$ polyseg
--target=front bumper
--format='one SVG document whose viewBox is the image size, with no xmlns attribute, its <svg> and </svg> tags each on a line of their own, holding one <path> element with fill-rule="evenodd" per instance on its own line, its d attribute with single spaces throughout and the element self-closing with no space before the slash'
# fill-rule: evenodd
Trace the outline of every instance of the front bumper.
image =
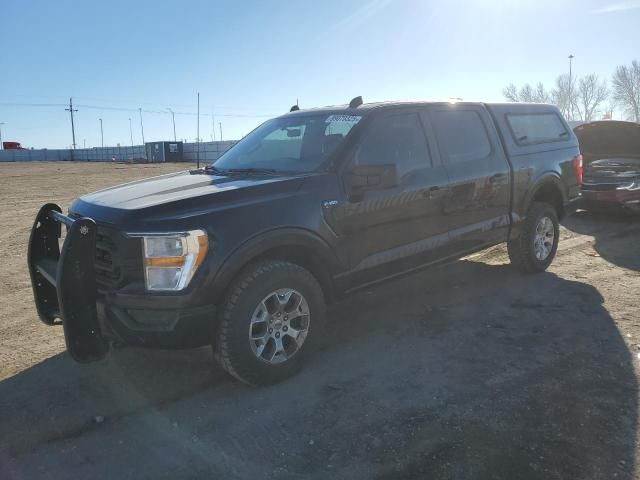
<svg viewBox="0 0 640 480">
<path fill-rule="evenodd" d="M 168 348 L 197 346 L 211 343 L 215 318 L 215 305 L 194 305 L 192 295 L 136 295 L 113 292 L 99 295 L 96 283 L 96 235 L 98 228 L 94 220 L 86 217 L 72 218 L 63 214 L 59 206 L 47 203 L 40 210 L 34 222 L 29 242 L 28 263 L 37 311 L 41 320 L 48 325 L 63 325 L 66 347 L 72 358 L 79 362 L 89 362 L 101 359 L 107 354 L 111 343 L 115 342 L 138 346 Z M 66 224 L 67 232 L 61 249 L 59 245 L 62 224 Z"/>
<path fill-rule="evenodd" d="M 151 348 L 179 348 L 196 347 L 212 343 L 215 325 L 216 311 L 215 305 L 206 305 L 194 307 L 188 306 L 178 306 L 168 298 L 169 302 L 157 302 L 158 298 L 150 295 L 133 299 L 128 297 L 125 302 L 110 297 L 106 299 L 98 299 L 97 304 L 98 318 L 102 330 L 109 339 L 115 342 L 135 346 Z"/>
</svg>

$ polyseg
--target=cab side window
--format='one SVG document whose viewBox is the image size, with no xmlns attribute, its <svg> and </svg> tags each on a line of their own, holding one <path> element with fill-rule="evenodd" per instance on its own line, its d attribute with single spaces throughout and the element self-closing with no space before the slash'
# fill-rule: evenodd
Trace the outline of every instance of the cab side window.
<svg viewBox="0 0 640 480">
<path fill-rule="evenodd" d="M 436 137 L 441 149 L 448 159 L 449 164 L 454 164 L 487 158 L 491 153 L 492 149 L 485 126 L 479 114 L 472 110 L 452 110 L 448 111 L 435 111 L 433 114 Z"/>
<path fill-rule="evenodd" d="M 402 178 L 417 170 L 431 166 L 431 160 L 423 127 L 419 117 L 417 113 L 406 113 L 386 116 L 376 120 L 355 151 L 353 162 L 355 166 L 371 165 L 395 164 L 398 172 L 398 177 Z"/>
</svg>

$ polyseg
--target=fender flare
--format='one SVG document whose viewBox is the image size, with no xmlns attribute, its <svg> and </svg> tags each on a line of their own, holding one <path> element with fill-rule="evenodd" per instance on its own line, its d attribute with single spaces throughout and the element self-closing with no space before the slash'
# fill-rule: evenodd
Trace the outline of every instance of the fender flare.
<svg viewBox="0 0 640 480">
<path fill-rule="evenodd" d="M 523 213 L 522 217 L 524 218 L 535 196 L 541 188 L 551 185 L 558 191 L 561 197 L 563 207 L 568 201 L 567 193 L 560 176 L 556 171 L 548 171 L 543 173 L 532 182 L 532 186 L 527 191 L 523 204 L 522 213 Z"/>
<path fill-rule="evenodd" d="M 330 245 L 318 235 L 306 229 L 297 227 L 282 227 L 256 234 L 237 247 L 224 259 L 212 278 L 211 283 L 214 297 L 217 302 L 224 293 L 229 285 L 245 266 L 270 250 L 277 248 L 290 247 L 302 247 L 312 252 L 315 261 L 328 271 L 329 275 L 339 270 L 340 262 Z M 317 279 L 322 283 L 330 279 Z"/>
<path fill-rule="evenodd" d="M 512 214 L 513 221 L 507 238 L 517 238 L 520 234 L 522 222 L 526 219 L 526 214 L 532 203 L 535 196 L 541 188 L 550 185 L 560 193 L 562 203 L 561 208 L 565 206 L 568 201 L 567 194 L 562 182 L 560 175 L 554 171 L 546 171 L 536 178 L 526 192 L 523 198 L 519 203 L 517 211 L 514 207 Z"/>
</svg>

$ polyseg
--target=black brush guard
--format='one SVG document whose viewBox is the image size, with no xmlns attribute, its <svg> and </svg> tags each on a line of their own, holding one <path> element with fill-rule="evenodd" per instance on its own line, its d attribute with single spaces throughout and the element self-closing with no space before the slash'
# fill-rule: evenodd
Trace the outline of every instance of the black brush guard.
<svg viewBox="0 0 640 480">
<path fill-rule="evenodd" d="M 98 360 L 104 357 L 110 346 L 101 333 L 96 306 L 96 285 L 94 268 L 97 226 L 93 219 L 86 217 L 75 219 L 63 214 L 60 207 L 55 204 L 45 204 L 40 210 L 35 220 L 30 237 L 28 251 L 28 263 L 37 311 L 41 320 L 48 325 L 63 325 L 67 350 L 74 360 L 84 363 Z M 61 251 L 58 242 L 61 236 L 63 222 L 68 229 Z"/>
</svg>

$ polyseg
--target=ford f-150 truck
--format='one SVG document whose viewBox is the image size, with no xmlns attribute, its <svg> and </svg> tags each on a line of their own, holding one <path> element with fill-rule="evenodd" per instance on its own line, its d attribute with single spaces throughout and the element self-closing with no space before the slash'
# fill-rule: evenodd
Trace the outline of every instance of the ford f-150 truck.
<svg viewBox="0 0 640 480">
<path fill-rule="evenodd" d="M 292 375 L 319 342 L 325 322 L 325 305 L 356 289 L 506 242 L 511 262 L 524 273 L 545 271 L 555 256 L 559 235 L 559 219 L 571 211 L 580 194 L 582 160 L 575 135 L 555 106 L 533 104 L 437 103 L 364 103 L 357 96 L 349 105 L 302 110 L 294 106 L 289 113 L 261 124 L 210 166 L 133 182 L 89 194 L 74 201 L 66 214 L 55 204 L 43 205 L 35 220 L 29 244 L 28 261 L 37 310 L 44 324 L 62 324 L 69 354 L 80 363 L 101 359 L 113 343 L 164 348 L 212 345 L 217 359 L 230 374 L 249 384 L 270 384 Z"/>
</svg>

